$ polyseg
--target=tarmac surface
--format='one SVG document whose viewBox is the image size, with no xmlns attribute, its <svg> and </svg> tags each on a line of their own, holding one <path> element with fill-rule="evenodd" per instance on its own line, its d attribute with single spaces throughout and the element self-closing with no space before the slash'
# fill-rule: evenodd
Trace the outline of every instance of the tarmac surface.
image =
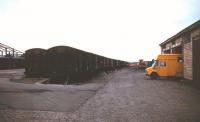
<svg viewBox="0 0 200 122">
<path fill-rule="evenodd" d="M 38 122 L 164 122 L 170 122 L 168 121 L 177 122 L 200 122 L 200 90 L 190 86 L 181 81 L 169 79 L 151 80 L 145 76 L 144 72 L 134 70 L 129 68 L 125 68 L 108 74 L 102 74 L 98 77 L 88 82 L 77 85 L 65 85 L 43 84 L 13 82 L 13 79 L 19 79 L 23 77 L 24 70 L 8 70 L 0 71 L 0 122 L 25 122 L 29 121 Z"/>
</svg>

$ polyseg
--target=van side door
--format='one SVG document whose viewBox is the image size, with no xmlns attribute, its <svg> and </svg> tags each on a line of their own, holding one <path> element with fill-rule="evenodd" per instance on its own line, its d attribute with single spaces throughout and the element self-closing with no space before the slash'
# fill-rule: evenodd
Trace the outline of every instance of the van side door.
<svg viewBox="0 0 200 122">
<path fill-rule="evenodd" d="M 158 75 L 161 76 L 168 76 L 167 71 L 167 61 L 165 60 L 159 60 L 158 65 Z"/>
</svg>

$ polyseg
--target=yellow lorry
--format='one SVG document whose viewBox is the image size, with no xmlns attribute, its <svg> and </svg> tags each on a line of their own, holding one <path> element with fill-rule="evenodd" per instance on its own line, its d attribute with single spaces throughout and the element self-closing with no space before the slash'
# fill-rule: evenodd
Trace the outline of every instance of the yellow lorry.
<svg viewBox="0 0 200 122">
<path fill-rule="evenodd" d="M 159 77 L 182 77 L 183 73 L 183 55 L 181 54 L 160 54 L 154 61 L 154 62 L 151 67 L 146 68 L 146 75 L 150 76 L 151 79 L 157 79 Z"/>
</svg>

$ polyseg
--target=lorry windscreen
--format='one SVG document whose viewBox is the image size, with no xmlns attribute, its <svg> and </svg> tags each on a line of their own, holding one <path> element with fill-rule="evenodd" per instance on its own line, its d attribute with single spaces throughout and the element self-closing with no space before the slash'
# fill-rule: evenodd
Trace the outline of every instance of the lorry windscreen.
<svg viewBox="0 0 200 122">
<path fill-rule="evenodd" d="M 152 67 L 153 67 L 157 66 L 158 62 L 158 60 L 154 60 L 153 65 L 152 63 Z"/>
</svg>

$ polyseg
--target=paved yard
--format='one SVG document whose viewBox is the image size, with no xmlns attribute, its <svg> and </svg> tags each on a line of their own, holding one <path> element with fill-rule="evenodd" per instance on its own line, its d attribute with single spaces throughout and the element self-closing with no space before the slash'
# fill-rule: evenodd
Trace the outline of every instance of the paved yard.
<svg viewBox="0 0 200 122">
<path fill-rule="evenodd" d="M 88 83 L 80 85 L 72 85 L 68 86 L 62 85 L 48 85 L 26 84 L 10 82 L 8 78 L 5 77 L 0 79 L 0 121 L 15 121 L 20 122 L 27 121 L 42 122 L 46 121 L 81 122 L 161 122 L 165 121 L 167 122 L 171 121 L 178 122 L 200 122 L 200 90 L 191 87 L 179 81 L 162 79 L 163 80 L 151 80 L 144 75 L 144 72 L 139 72 L 127 68 L 105 75 L 105 74 Z"/>
</svg>

